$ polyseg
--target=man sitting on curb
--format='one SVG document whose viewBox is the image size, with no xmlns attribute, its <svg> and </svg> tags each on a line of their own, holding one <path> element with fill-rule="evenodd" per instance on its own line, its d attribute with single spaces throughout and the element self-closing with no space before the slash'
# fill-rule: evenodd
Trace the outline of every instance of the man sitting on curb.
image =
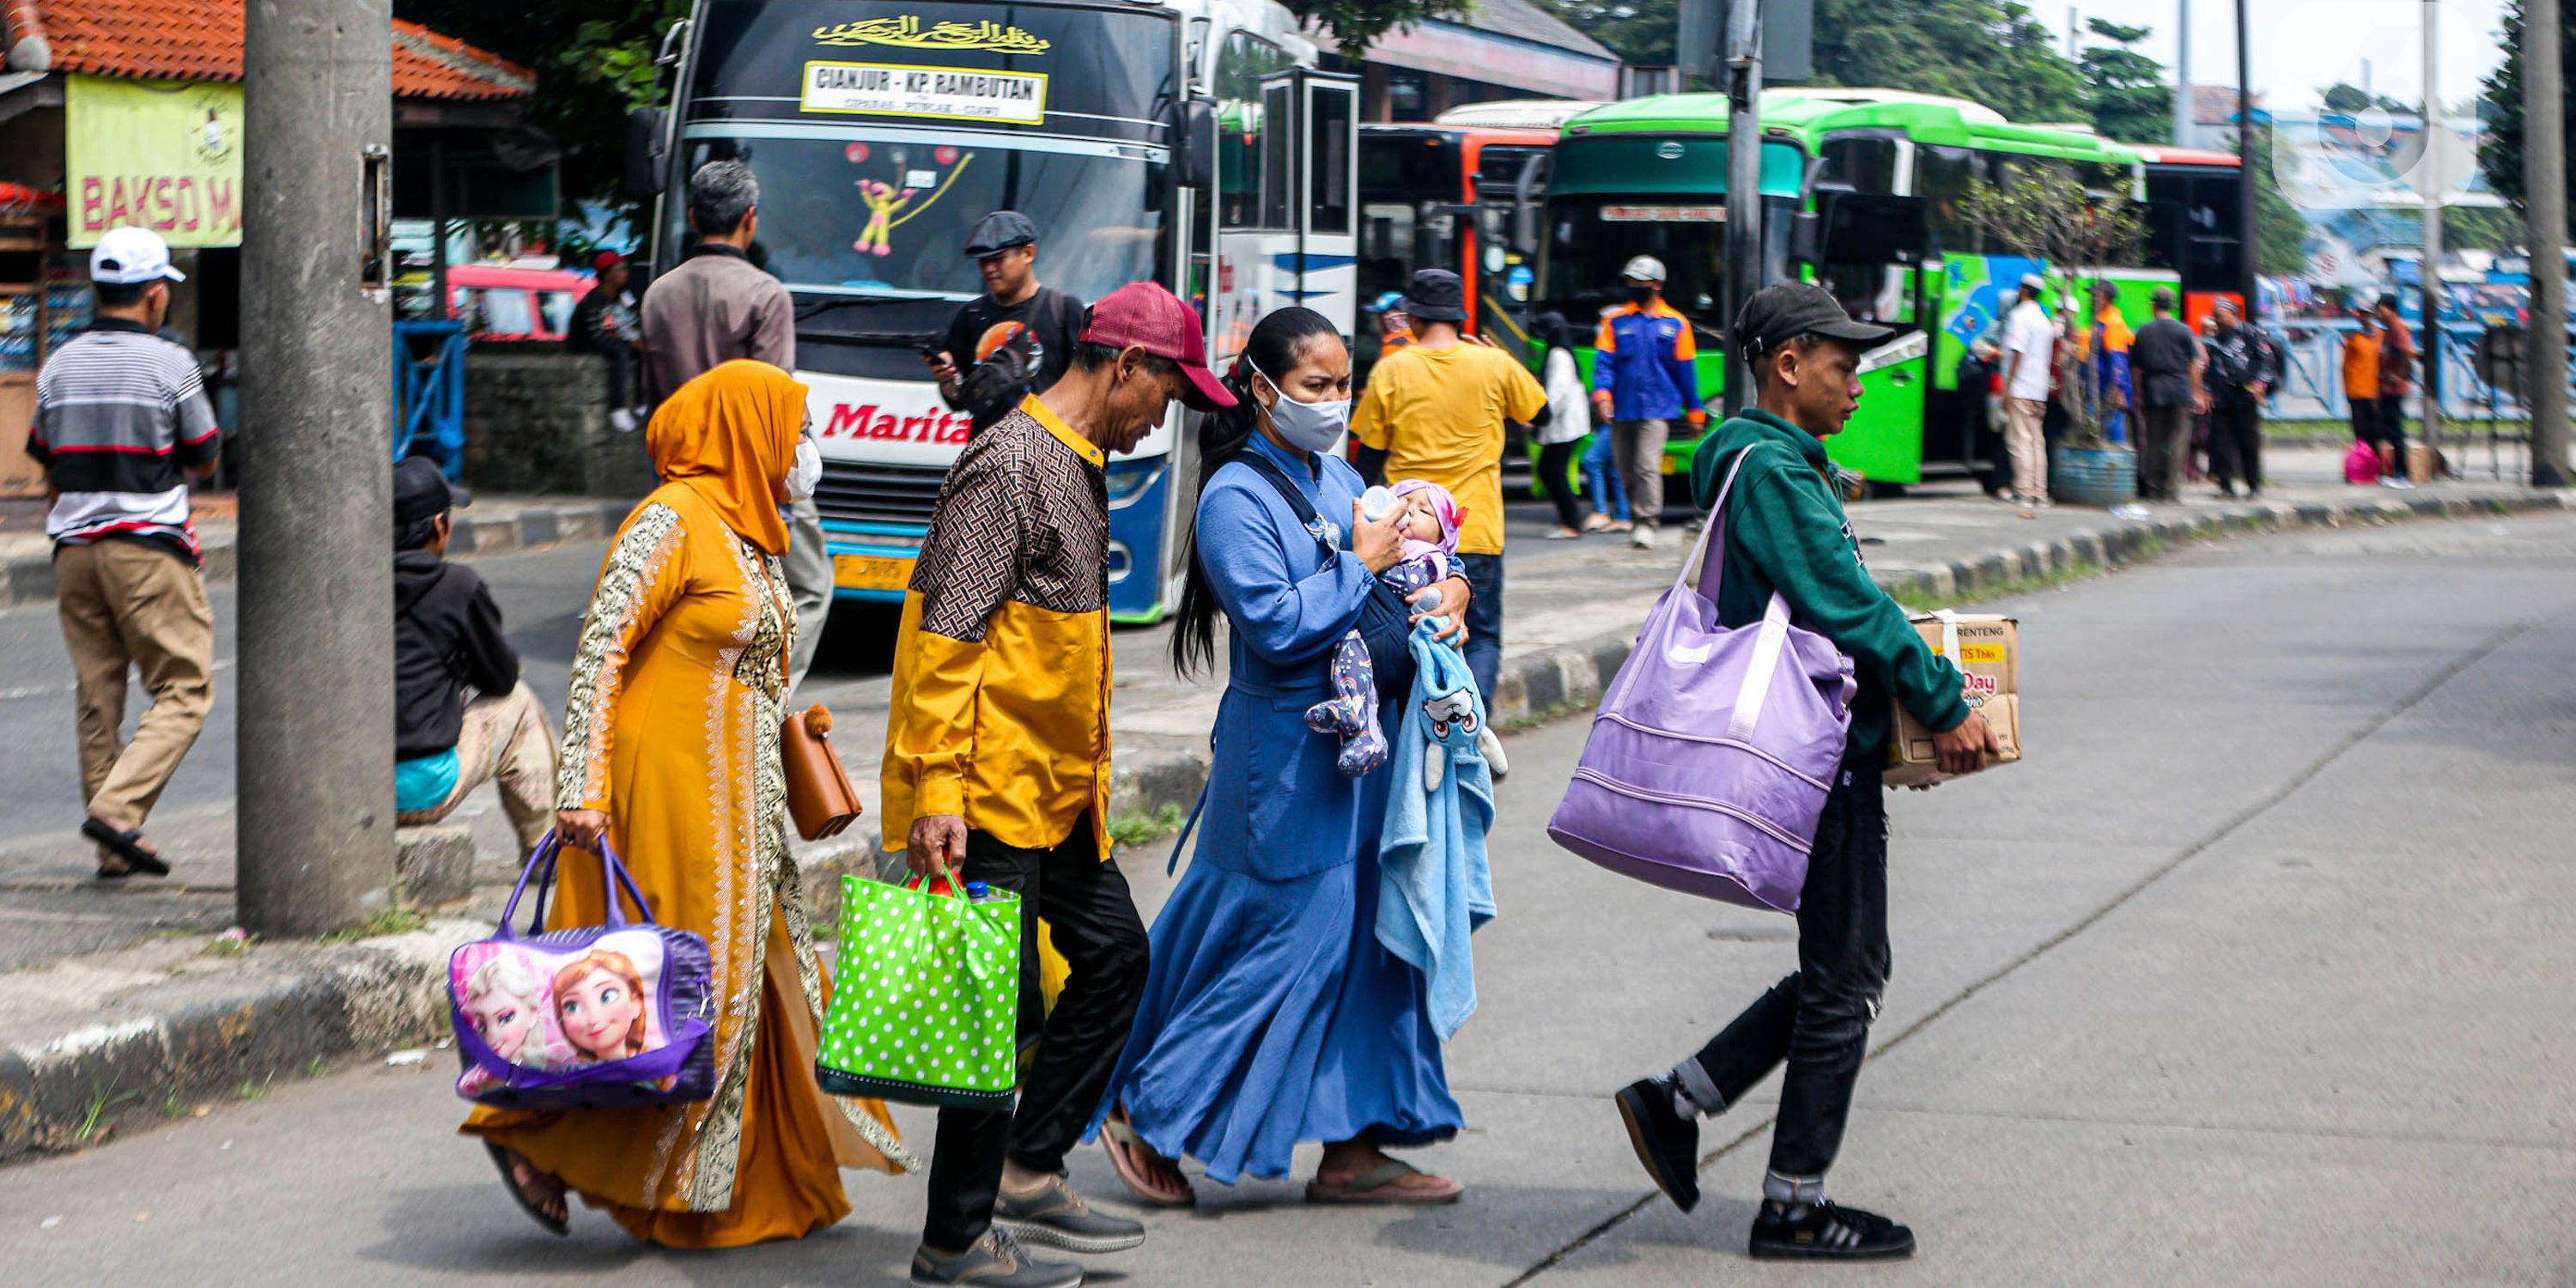
<svg viewBox="0 0 2576 1288">
<path fill-rule="evenodd" d="M 1797 282 L 1764 288 L 1747 301 L 1732 333 L 1754 378 L 1758 405 L 1723 423 L 1695 454 L 1691 481 L 1699 504 L 1712 507 L 1731 468 L 1742 462 L 1713 522 L 1726 525 L 1717 615 L 1730 628 L 1758 622 L 1776 589 L 1796 624 L 1824 635 L 1850 658 L 1858 681 L 1843 764 L 1826 798 L 1798 908 L 1799 968 L 1755 1001 L 1698 1053 L 1617 1093 L 1617 1103 L 1640 1161 L 1661 1190 L 1686 1212 L 1698 1203 L 1698 1119 L 1733 1108 L 1774 1069 L 1786 1064 L 1761 1205 L 1752 1224 L 1748 1251 L 1756 1258 L 1859 1260 L 1910 1256 L 1915 1242 L 1907 1226 L 1824 1198 L 1824 1176 L 1836 1157 L 1890 962 L 1887 928 L 1887 819 L 1881 780 L 1896 701 L 1934 731 L 1941 769 L 1951 775 L 1981 770 L 2000 744 L 1962 695 L 1964 677 L 1926 644 L 1901 607 L 1869 578 L 1848 519 L 1828 479 L 1823 440 L 1841 431 L 1858 405 L 1858 355 L 1891 335 L 1888 328 L 1857 322 L 1821 287 Z"/>
<path fill-rule="evenodd" d="M 536 697 L 520 677 L 520 662 L 503 634 L 501 613 L 479 576 L 469 568 L 445 561 L 452 506 L 470 503 L 427 458 L 412 457 L 399 462 L 394 471 L 396 757 L 396 823 L 406 827 L 445 820 L 473 789 L 494 780 L 523 853 L 533 849 L 552 824 L 557 743 Z M 477 692 L 470 703 L 463 694 L 468 686 Z"/>
</svg>

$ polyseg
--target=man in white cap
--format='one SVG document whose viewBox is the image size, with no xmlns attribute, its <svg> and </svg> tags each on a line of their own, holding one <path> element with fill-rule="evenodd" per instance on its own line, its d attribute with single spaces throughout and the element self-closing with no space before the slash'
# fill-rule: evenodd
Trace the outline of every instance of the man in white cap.
<svg viewBox="0 0 2576 1288">
<path fill-rule="evenodd" d="M 1672 422 L 1686 418 L 1695 435 L 1707 422 L 1697 377 L 1695 340 L 1690 321 L 1664 301 L 1660 293 L 1667 276 L 1665 266 L 1652 255 L 1637 255 L 1622 270 L 1628 302 L 1603 314 L 1596 339 L 1593 398 L 1601 419 L 1610 424 L 1613 441 L 1612 458 L 1634 510 L 1631 545 L 1644 550 L 1653 548 L 1662 510 L 1662 464 Z"/>
<path fill-rule="evenodd" d="M 187 480 L 210 477 L 217 463 L 218 429 L 193 354 L 158 335 L 169 305 L 169 283 L 183 280 L 161 238 L 146 229 L 121 226 L 102 235 L 90 258 L 96 321 L 49 356 L 38 378 L 38 406 L 26 450 L 47 469 L 55 499 L 46 527 L 53 541 L 60 621 L 75 668 L 79 758 L 88 811 L 79 831 L 98 845 L 100 879 L 168 875 L 170 869 L 139 831 L 172 774 L 198 737 L 212 704 L 212 621 L 201 579 Z M 131 671 L 153 699 L 129 742 L 119 739 Z"/>
<path fill-rule="evenodd" d="M 2020 278 L 2018 301 L 2006 320 L 2005 337 L 2007 451 L 2013 468 L 2010 495 L 2026 514 L 2048 504 L 2047 467 L 2043 426 L 2050 382 L 2056 331 L 2041 302 L 2046 282 L 2033 272 Z"/>
</svg>

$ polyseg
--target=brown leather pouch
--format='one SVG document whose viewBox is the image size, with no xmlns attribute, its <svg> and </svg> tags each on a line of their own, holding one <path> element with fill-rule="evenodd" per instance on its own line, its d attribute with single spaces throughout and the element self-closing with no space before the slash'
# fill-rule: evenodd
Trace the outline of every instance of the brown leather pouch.
<svg viewBox="0 0 2576 1288">
<path fill-rule="evenodd" d="M 826 707 L 816 703 L 805 711 L 791 714 L 781 723 L 780 748 L 790 815 L 800 835 L 807 840 L 818 840 L 837 835 L 862 814 L 862 805 L 829 737 L 833 717 Z"/>
</svg>

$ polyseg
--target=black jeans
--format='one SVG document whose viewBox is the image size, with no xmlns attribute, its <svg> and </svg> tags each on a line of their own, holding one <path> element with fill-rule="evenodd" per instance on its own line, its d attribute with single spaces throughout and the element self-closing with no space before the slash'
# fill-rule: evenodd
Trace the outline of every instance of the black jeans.
<svg viewBox="0 0 2576 1288">
<path fill-rule="evenodd" d="M 1016 1112 L 941 1108 L 928 1179 L 929 1197 L 922 1242 L 944 1251 L 962 1250 L 981 1238 L 989 1225 L 1006 1158 L 1038 1172 L 1058 1172 L 1099 1104 L 1129 1034 L 1147 976 L 1148 938 L 1120 868 L 1101 857 L 1088 814 L 1065 842 L 1045 851 L 1005 846 L 982 832 L 970 832 L 961 878 L 1015 891 L 1024 900 L 1017 1038 L 1024 1064 Z M 1070 973 L 1051 1016 L 1045 1013 L 1038 984 L 1037 919 L 1047 921 L 1051 943 L 1066 959 Z"/>
<path fill-rule="evenodd" d="M 2190 408 L 2182 406 L 2149 407 L 2144 408 L 2137 469 L 2140 493 L 2145 499 L 2171 502 L 2179 498 L 2190 453 Z"/>
<path fill-rule="evenodd" d="M 1868 1035 L 1892 968 L 1887 927 L 1887 826 L 1881 769 L 1874 757 L 1849 760 L 1827 799 L 1814 844 L 1799 913 L 1799 968 L 1759 998 L 1676 1072 L 1705 1110 L 1710 1090 L 1730 1106 L 1785 1060 L 1787 1066 L 1769 1165 L 1775 1173 L 1798 1178 L 1822 1178 L 1838 1153 Z"/>
<path fill-rule="evenodd" d="M 2213 473 L 2221 489 L 2231 489 L 2240 478 L 2249 490 L 2259 492 L 2262 487 L 2260 409 L 2252 404 L 2237 406 L 2218 406 L 2211 413 L 2211 449 Z"/>
<path fill-rule="evenodd" d="M 2390 445 L 2381 463 L 2382 476 L 2405 476 L 2409 473 L 2406 458 L 2405 397 L 2398 395 L 2378 397 L 2373 430 L 2378 439 Z"/>
<path fill-rule="evenodd" d="M 1568 478 L 1575 455 L 1583 440 L 1542 445 L 1536 469 L 1537 477 L 1546 489 L 1562 526 L 1580 531 L 1584 517 L 1580 499 L 1581 477 L 1577 473 L 1570 484 Z"/>
<path fill-rule="evenodd" d="M 1461 651 L 1489 708 L 1494 698 L 1503 640 L 1504 567 L 1502 554 L 1458 554 L 1456 571 L 1469 583 L 1471 597 L 1466 617 L 1469 636 Z"/>
</svg>

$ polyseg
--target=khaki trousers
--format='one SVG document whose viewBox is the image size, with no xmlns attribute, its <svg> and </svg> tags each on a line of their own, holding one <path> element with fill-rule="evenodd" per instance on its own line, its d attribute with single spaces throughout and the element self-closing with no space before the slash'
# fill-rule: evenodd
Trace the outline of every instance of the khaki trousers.
<svg viewBox="0 0 2576 1288">
<path fill-rule="evenodd" d="M 1658 419 L 1613 421 L 1613 458 L 1631 505 L 1632 519 L 1637 526 L 1650 529 L 1659 527 L 1663 506 L 1663 486 L 1662 463 L 1670 431 L 1669 421 Z"/>
<path fill-rule="evenodd" d="M 467 704 L 456 748 L 459 773 L 448 797 L 434 807 L 397 814 L 397 825 L 418 826 L 439 822 L 449 816 L 469 793 L 487 781 L 494 781 L 523 853 L 532 852 L 554 821 L 557 744 L 552 729 L 533 692 L 523 681 L 505 695 L 481 697 Z"/>
<path fill-rule="evenodd" d="M 2006 398 L 2006 443 L 2012 467 L 2013 490 L 2017 499 L 2025 501 L 2044 501 L 2047 497 L 2047 461 L 2043 427 L 2046 405 L 2044 401 L 2015 398 Z"/>
<path fill-rule="evenodd" d="M 810 498 L 789 503 L 789 544 L 782 561 L 798 621 L 788 660 L 787 696 L 792 697 L 810 668 L 822 637 L 835 594 L 834 571 L 816 503 Z"/>
<path fill-rule="evenodd" d="M 54 555 L 60 621 L 76 674 L 76 708 L 80 766 L 88 813 L 120 829 L 141 828 L 178 765 L 199 736 L 212 705 L 213 622 L 198 570 L 174 552 L 137 542 L 111 539 L 88 545 L 61 545 Z M 130 671 L 137 671 L 151 701 L 130 742 L 121 739 Z"/>
</svg>

